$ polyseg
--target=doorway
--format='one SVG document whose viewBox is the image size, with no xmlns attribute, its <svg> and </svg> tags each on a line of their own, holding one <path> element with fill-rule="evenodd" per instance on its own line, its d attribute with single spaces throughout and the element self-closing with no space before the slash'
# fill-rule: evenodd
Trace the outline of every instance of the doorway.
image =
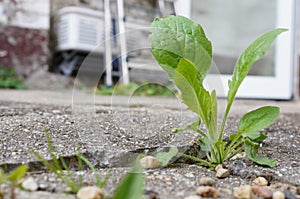
<svg viewBox="0 0 300 199">
<path fill-rule="evenodd" d="M 295 46 L 295 0 L 270 0 L 266 1 L 256 0 L 229 0 L 225 1 L 221 0 L 177 0 L 177 6 L 179 15 L 184 15 L 201 24 L 205 31 L 208 38 L 212 41 L 213 49 L 213 60 L 218 70 L 212 70 L 206 80 L 210 86 L 215 82 L 221 82 L 220 86 L 215 87 L 220 97 L 225 97 L 228 89 L 227 83 L 231 76 L 238 57 L 249 44 L 262 34 L 277 27 L 290 29 L 282 34 L 278 37 L 271 48 L 263 59 L 254 64 L 251 70 L 237 93 L 237 97 L 242 98 L 281 99 L 291 99 L 293 96 L 293 76 L 296 55 Z"/>
</svg>

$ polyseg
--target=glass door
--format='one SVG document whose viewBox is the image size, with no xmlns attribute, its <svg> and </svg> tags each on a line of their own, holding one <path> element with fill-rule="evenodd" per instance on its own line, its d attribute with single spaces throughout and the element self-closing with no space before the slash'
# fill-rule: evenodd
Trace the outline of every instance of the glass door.
<svg viewBox="0 0 300 199">
<path fill-rule="evenodd" d="M 293 70 L 295 62 L 294 17 L 295 19 L 295 0 L 225 0 L 177 0 L 175 6 L 177 15 L 183 15 L 189 17 L 202 25 L 208 38 L 212 41 L 213 47 L 213 60 L 215 65 L 206 80 L 207 84 L 215 88 L 220 97 L 224 97 L 228 89 L 227 83 L 233 71 L 235 63 L 240 55 L 247 46 L 259 36 L 268 31 L 278 27 L 290 29 L 289 31 L 281 34 L 263 59 L 254 64 L 249 74 L 241 86 L 237 96 L 243 98 L 285 99 L 291 99 L 293 94 Z M 216 82 L 222 82 L 217 85 Z"/>
</svg>

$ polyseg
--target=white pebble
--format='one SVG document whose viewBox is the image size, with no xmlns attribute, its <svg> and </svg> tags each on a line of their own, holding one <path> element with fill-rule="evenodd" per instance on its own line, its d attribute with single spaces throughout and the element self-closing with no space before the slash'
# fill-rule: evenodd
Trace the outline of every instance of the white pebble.
<svg viewBox="0 0 300 199">
<path fill-rule="evenodd" d="M 151 156 L 147 156 L 143 158 L 140 161 L 141 167 L 145 169 L 151 169 L 159 167 L 160 163 L 159 162 L 155 157 Z"/>
<path fill-rule="evenodd" d="M 225 169 L 222 168 L 218 169 L 218 170 L 216 174 L 216 177 L 221 178 L 225 178 L 229 176 L 230 174 L 228 169 Z"/>
<path fill-rule="evenodd" d="M 234 190 L 234 194 L 235 198 L 240 199 L 253 199 L 254 197 L 252 190 L 252 187 L 249 185 L 244 185 L 239 187 L 235 189 Z"/>
<path fill-rule="evenodd" d="M 254 179 L 252 183 L 253 184 L 264 186 L 267 186 L 268 184 L 268 180 L 267 182 L 266 178 L 262 177 L 258 177 Z"/>
<path fill-rule="evenodd" d="M 196 195 L 191 195 L 184 198 L 185 199 L 201 199 L 201 197 Z"/>
<path fill-rule="evenodd" d="M 275 199 L 285 199 L 285 196 L 283 192 L 279 191 L 275 191 L 273 194 L 272 198 Z"/>
<path fill-rule="evenodd" d="M 25 190 L 30 191 L 36 191 L 38 189 L 38 185 L 36 181 L 31 177 L 29 177 L 22 182 L 22 186 Z"/>
<path fill-rule="evenodd" d="M 84 187 L 80 189 L 77 193 L 77 199 L 102 199 L 104 198 L 104 194 L 103 190 L 98 187 L 94 186 L 87 186 L 89 187 Z"/>
</svg>

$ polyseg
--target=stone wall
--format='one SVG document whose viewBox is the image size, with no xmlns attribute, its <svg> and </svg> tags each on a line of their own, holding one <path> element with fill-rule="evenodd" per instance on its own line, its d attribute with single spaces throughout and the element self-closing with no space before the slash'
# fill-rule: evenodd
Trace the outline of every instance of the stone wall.
<svg viewBox="0 0 300 199">
<path fill-rule="evenodd" d="M 1 46 L 0 47 L 0 64 L 4 67 L 14 67 L 17 74 L 23 75 L 26 77 L 36 70 L 41 67 L 47 67 L 48 49 L 47 45 L 48 35 L 48 30 L 42 30 L 26 28 L 14 26 L 5 26 L 1 28 L 0 39 Z"/>
<path fill-rule="evenodd" d="M 50 5 L 49 0 L 0 0 L 0 65 L 7 68 L 10 67 L 14 67 L 16 71 L 19 75 L 28 76 L 34 71 L 42 67 L 47 67 L 48 51 L 48 41 L 49 15 Z"/>
</svg>

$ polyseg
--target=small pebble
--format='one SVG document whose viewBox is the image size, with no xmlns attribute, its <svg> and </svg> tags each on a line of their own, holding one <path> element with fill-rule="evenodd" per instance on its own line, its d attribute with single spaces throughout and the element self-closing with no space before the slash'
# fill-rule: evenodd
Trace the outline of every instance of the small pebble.
<svg viewBox="0 0 300 199">
<path fill-rule="evenodd" d="M 207 177 L 203 177 L 201 178 L 200 179 L 200 183 L 201 185 L 214 186 L 216 182 L 215 182 L 213 178 Z"/>
<path fill-rule="evenodd" d="M 191 195 L 184 198 L 185 199 L 201 199 L 201 197 L 196 195 Z"/>
<path fill-rule="evenodd" d="M 252 187 L 249 185 L 243 185 L 235 189 L 234 190 L 234 194 L 235 198 L 240 199 L 253 199 L 254 197 L 253 193 L 252 192 Z"/>
<path fill-rule="evenodd" d="M 252 183 L 253 184 L 257 185 L 266 186 L 268 185 L 268 180 L 267 182 L 266 178 L 262 177 L 258 177 L 254 179 Z"/>
<path fill-rule="evenodd" d="M 218 198 L 219 194 L 217 190 L 213 187 L 209 186 L 201 186 L 196 189 L 196 194 L 197 194 L 202 197 L 209 197 Z"/>
<path fill-rule="evenodd" d="M 147 156 L 143 158 L 140 161 L 141 167 L 145 169 L 151 169 L 159 167 L 160 165 L 159 161 L 154 157 L 152 156 Z"/>
<path fill-rule="evenodd" d="M 41 190 L 47 190 L 49 188 L 48 184 L 44 183 L 42 183 L 38 185 L 38 189 Z"/>
<path fill-rule="evenodd" d="M 272 199 L 285 199 L 285 196 L 283 192 L 279 191 L 275 191 L 273 194 L 273 195 Z"/>
<path fill-rule="evenodd" d="M 225 178 L 229 176 L 230 174 L 228 169 L 225 169 L 222 168 L 218 169 L 218 170 L 216 174 L 216 177 L 219 178 Z"/>
<path fill-rule="evenodd" d="M 224 188 L 226 187 L 222 188 L 220 188 L 222 187 L 218 188 L 219 193 L 223 196 L 228 196 L 226 197 L 231 196 L 233 195 L 232 189 L 228 188 Z"/>
<path fill-rule="evenodd" d="M 269 199 L 272 198 L 272 192 L 265 186 L 253 185 L 252 188 L 253 193 L 257 196 L 265 199 Z"/>
<path fill-rule="evenodd" d="M 159 180 L 163 180 L 164 177 L 161 175 L 159 175 L 154 177 L 156 178 L 154 179 Z"/>
<path fill-rule="evenodd" d="M 223 168 L 222 164 L 220 164 L 216 166 L 215 169 L 216 173 L 219 169 Z"/>
<path fill-rule="evenodd" d="M 22 182 L 22 186 L 25 190 L 30 191 L 37 191 L 38 187 L 38 185 L 36 181 L 31 177 L 29 177 Z"/>
<path fill-rule="evenodd" d="M 80 189 L 77 193 L 77 199 L 102 199 L 104 198 L 104 194 L 103 190 L 95 186 L 87 186 L 89 187 L 84 187 Z"/>
<path fill-rule="evenodd" d="M 146 198 L 148 199 L 157 199 L 158 197 L 158 193 L 154 191 L 150 190 L 146 190 L 145 193 L 145 195 L 149 196 Z"/>
<path fill-rule="evenodd" d="M 290 191 L 288 190 L 284 190 L 284 192 L 283 192 L 285 196 L 285 199 L 297 199 L 295 195 Z"/>
</svg>

